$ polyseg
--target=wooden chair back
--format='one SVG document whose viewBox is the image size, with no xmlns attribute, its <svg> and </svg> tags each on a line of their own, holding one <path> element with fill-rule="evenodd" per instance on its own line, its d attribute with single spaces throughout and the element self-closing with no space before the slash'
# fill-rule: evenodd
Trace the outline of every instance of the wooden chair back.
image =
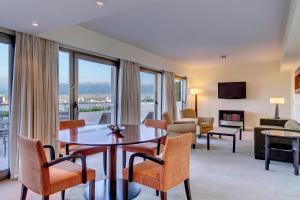
<svg viewBox="0 0 300 200">
<path fill-rule="evenodd" d="M 147 119 L 144 121 L 144 125 L 150 127 L 161 129 L 163 130 L 167 130 L 167 122 L 164 120 L 159 120 Z M 166 139 L 167 139 L 166 137 L 161 139 L 161 144 L 166 144 Z"/>
<path fill-rule="evenodd" d="M 66 120 L 60 121 L 60 124 L 59 129 L 61 130 L 71 128 L 75 128 L 85 126 L 85 120 L 81 119 L 79 120 Z"/>
</svg>

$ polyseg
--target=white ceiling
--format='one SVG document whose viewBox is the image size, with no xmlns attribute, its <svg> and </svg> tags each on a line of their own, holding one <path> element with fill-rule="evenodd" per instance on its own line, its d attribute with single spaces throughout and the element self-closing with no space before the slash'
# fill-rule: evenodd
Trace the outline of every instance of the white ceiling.
<svg viewBox="0 0 300 200">
<path fill-rule="evenodd" d="M 107 16 L 81 24 L 84 27 L 129 43 L 158 54 L 189 66 L 212 66 L 228 64 L 235 65 L 276 62 L 279 62 L 281 57 L 283 37 L 289 8 L 289 0 L 177 0 L 165 0 L 161 1 L 155 1 L 151 4 L 128 12 Z M 221 54 L 229 55 L 229 60 L 225 62 L 220 59 Z"/>
<path fill-rule="evenodd" d="M 126 11 L 137 8 L 137 7 L 146 5 L 154 0 L 105 0 L 108 2 L 102 7 L 96 6 L 96 0 L 1 0 L 0 7 L 0 27 L 2 27 L 23 32 L 37 34 L 43 33 L 49 31 L 65 26 L 73 25 L 109 15 Z M 31 22 L 37 22 L 41 25 L 38 27 L 33 27 Z"/>
<path fill-rule="evenodd" d="M 0 27 L 10 28 L 14 30 L 38 34 L 50 31 L 64 26 L 78 24 L 86 28 L 120 40 L 189 66 L 198 66 L 238 65 L 275 62 L 279 62 L 282 54 L 283 39 L 289 7 L 290 0 L 162 0 L 106 0 L 105 6 L 100 8 L 95 5 L 95 0 L 2 0 L 0 8 Z M 221 54 L 229 55 L 229 59 L 225 62 L 220 59 Z M 32 21 L 36 21 L 41 25 L 36 28 L 31 26 Z"/>
</svg>

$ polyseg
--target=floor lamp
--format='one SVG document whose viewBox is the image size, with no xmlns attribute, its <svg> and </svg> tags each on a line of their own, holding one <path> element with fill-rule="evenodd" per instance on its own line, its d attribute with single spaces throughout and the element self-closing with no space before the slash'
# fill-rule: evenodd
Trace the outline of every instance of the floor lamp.
<svg viewBox="0 0 300 200">
<path fill-rule="evenodd" d="M 190 94 L 195 96 L 195 108 L 196 116 L 198 116 L 198 106 L 196 105 L 198 105 L 197 101 L 197 97 L 199 93 L 200 95 L 201 91 L 199 88 L 190 88 Z"/>
</svg>

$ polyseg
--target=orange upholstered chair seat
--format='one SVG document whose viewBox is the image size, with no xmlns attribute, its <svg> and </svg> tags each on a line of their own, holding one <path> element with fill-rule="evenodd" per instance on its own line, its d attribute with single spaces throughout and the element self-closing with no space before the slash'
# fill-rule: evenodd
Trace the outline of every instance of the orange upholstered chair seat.
<svg viewBox="0 0 300 200">
<path fill-rule="evenodd" d="M 82 183 L 82 166 L 69 161 L 65 161 L 51 167 L 49 167 L 50 183 L 50 194 L 53 194 L 62 190 L 78 185 Z M 87 181 L 95 180 L 96 175 L 94 170 L 87 168 Z"/>
<path fill-rule="evenodd" d="M 151 161 L 145 161 L 134 165 L 133 174 L 133 181 L 150 187 L 157 190 L 161 190 L 160 185 L 161 179 L 160 181 L 162 166 L 158 164 Z M 123 177 L 126 178 L 128 177 L 128 168 L 125 168 L 123 171 Z"/>
<path fill-rule="evenodd" d="M 153 142 L 150 142 L 141 144 L 136 144 L 125 146 L 123 146 L 123 151 L 134 152 L 138 152 L 148 154 L 153 156 L 157 155 L 157 152 L 158 144 Z M 160 152 L 162 152 L 164 145 L 161 145 L 160 148 Z"/>
</svg>

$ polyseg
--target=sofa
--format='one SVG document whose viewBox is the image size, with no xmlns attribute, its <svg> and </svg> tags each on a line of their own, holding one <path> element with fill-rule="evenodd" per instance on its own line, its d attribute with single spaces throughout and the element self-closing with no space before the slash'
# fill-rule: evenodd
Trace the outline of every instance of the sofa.
<svg viewBox="0 0 300 200">
<path fill-rule="evenodd" d="M 173 121 L 173 120 L 169 114 L 170 113 L 165 112 L 162 116 L 163 120 L 165 120 L 167 123 L 167 127 L 168 137 L 172 137 L 187 133 L 192 133 L 192 144 L 194 150 L 197 142 L 196 136 L 197 134 L 197 127 L 198 125 L 193 121 Z"/>
<path fill-rule="evenodd" d="M 255 159 L 265 159 L 265 137 L 266 136 L 261 133 L 263 130 L 282 130 L 298 132 L 299 132 L 300 135 L 300 124 L 294 120 L 276 119 L 260 119 L 260 126 L 254 128 L 254 151 Z M 293 162 L 293 157 L 291 153 L 290 152 L 282 151 L 272 151 L 271 150 L 270 155 L 271 160 L 287 162 Z M 292 143 L 290 139 L 280 138 L 271 138 L 271 144 L 275 144 L 278 146 L 283 146 L 287 147 L 288 146 L 292 147 Z"/>
</svg>

